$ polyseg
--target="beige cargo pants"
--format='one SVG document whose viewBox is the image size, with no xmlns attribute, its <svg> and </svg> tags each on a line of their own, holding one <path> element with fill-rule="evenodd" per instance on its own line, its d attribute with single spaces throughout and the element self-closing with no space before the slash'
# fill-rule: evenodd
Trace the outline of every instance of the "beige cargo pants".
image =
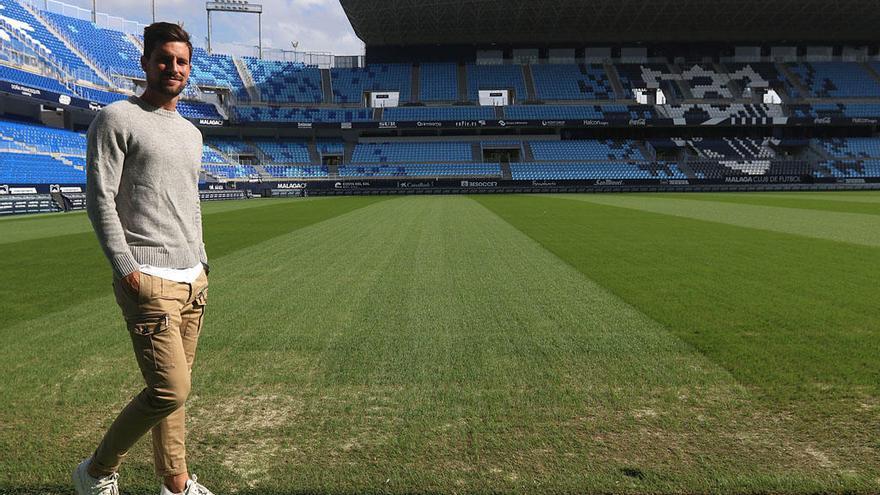
<svg viewBox="0 0 880 495">
<path fill-rule="evenodd" d="M 208 281 L 204 271 L 194 283 L 179 283 L 141 273 L 139 291 L 136 295 L 115 279 L 113 284 L 116 300 L 122 311 L 133 346 L 134 352 L 146 386 L 122 411 L 108 430 L 93 457 L 92 469 L 103 476 L 116 472 L 130 448 L 148 431 L 152 431 L 152 443 L 156 473 L 161 477 L 187 473 L 185 449 L 185 401 L 191 388 L 191 370 L 204 317 L 207 295 Z"/>
</svg>

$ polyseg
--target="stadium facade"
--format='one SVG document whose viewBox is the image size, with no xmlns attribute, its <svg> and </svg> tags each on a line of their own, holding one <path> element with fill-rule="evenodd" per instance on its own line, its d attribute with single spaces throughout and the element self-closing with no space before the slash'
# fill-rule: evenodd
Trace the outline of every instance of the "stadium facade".
<svg viewBox="0 0 880 495">
<path fill-rule="evenodd" d="M 205 199 L 267 195 L 573 191 L 872 188 L 880 182 L 880 61 L 877 31 L 880 12 L 870 1 L 840 1 L 833 10 L 820 2 L 676 1 L 396 1 L 341 0 L 355 30 L 367 45 L 364 65 L 347 56 L 320 66 L 289 61 L 236 57 L 195 49 L 191 82 L 179 110 L 205 133 L 203 192 Z M 103 106 L 139 92 L 144 83 L 138 60 L 143 47 L 139 36 L 42 9 L 43 2 L 0 0 L 0 214 L 83 207 L 85 128 Z"/>
</svg>

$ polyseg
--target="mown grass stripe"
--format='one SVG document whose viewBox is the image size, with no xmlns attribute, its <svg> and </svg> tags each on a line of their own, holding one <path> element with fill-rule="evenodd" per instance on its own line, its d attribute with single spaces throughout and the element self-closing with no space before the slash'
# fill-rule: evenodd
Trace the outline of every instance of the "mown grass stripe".
<svg viewBox="0 0 880 495">
<path fill-rule="evenodd" d="M 766 407 L 788 417 L 792 428 L 808 432 L 820 450 L 840 459 L 842 464 L 875 476 L 880 465 L 880 447 L 876 443 L 878 411 L 880 357 L 872 350 L 880 344 L 880 324 L 874 311 L 878 268 L 874 261 L 880 252 L 874 248 L 729 225 L 557 197 L 520 198 L 480 196 L 479 201 L 578 269 L 660 323 L 726 369 L 749 387 Z"/>
<path fill-rule="evenodd" d="M 874 247 L 880 246 L 880 218 L 874 215 L 798 209 L 723 202 L 703 201 L 696 203 L 692 199 L 677 199 L 654 196 L 631 194 L 590 194 L 586 195 L 560 195 L 555 197 L 609 206 L 627 208 L 647 212 L 713 222 L 730 225 L 797 235 Z"/>
<path fill-rule="evenodd" d="M 0 224 L 0 244 L 7 244 L 36 239 L 43 239 L 81 233 L 92 232 L 92 226 L 84 210 L 67 213 L 57 213 L 42 215 L 27 215 L 4 218 L 8 222 Z M 277 206 L 289 202 L 319 201 L 327 198 L 300 198 L 296 199 L 256 199 L 245 201 L 206 202 L 202 204 L 203 216 L 207 216 L 245 209 L 273 206 Z"/>
<path fill-rule="evenodd" d="M 832 200 L 794 195 L 783 197 L 754 193 L 748 194 L 712 193 L 686 194 L 673 194 L 665 193 L 650 195 L 653 197 L 666 200 L 671 199 L 680 199 L 700 201 L 707 201 L 724 203 L 799 209 L 829 212 L 852 213 L 870 215 L 880 215 L 880 204 L 855 201 L 845 201 L 839 198 Z"/>
<path fill-rule="evenodd" d="M 100 249 L 94 233 L 89 231 L 43 239 L 33 239 L 0 245 L 0 271 L 3 275 L 3 282 L 0 286 L 0 330 L 49 312 L 64 310 L 86 299 L 104 294 L 110 286 L 111 270 Z M 269 238 L 281 235 L 385 199 L 384 198 L 342 198 L 338 201 L 299 201 L 261 202 L 262 206 L 230 209 L 231 205 L 218 205 L 219 213 L 207 213 L 203 219 L 205 240 L 209 258 L 221 257 L 236 250 L 243 249 Z M 39 223 L 46 221 L 57 222 L 55 218 L 34 220 Z M 79 216 L 75 221 L 82 221 L 85 217 Z M 15 227 L 4 223 L 3 228 Z M 216 208 L 208 206 L 206 211 Z"/>
<path fill-rule="evenodd" d="M 854 464 L 852 476 L 841 475 L 839 452 L 822 453 L 809 433 L 790 429 L 784 419 L 762 408 L 728 373 L 509 224 L 467 197 L 412 197 L 377 203 L 234 252 L 220 259 L 212 284 L 208 318 L 194 374 L 195 393 L 190 402 L 190 463 L 217 492 L 270 493 L 612 492 L 765 492 L 870 491 L 865 466 Z M 12 425 L 0 431 L 0 465 L 9 466 L 0 487 L 46 492 L 65 484 L 72 461 L 92 447 L 110 413 L 139 382 L 115 306 L 106 296 L 12 329 L 31 334 L 0 349 L 0 373 L 10 380 L 0 387 L 0 425 Z M 124 476 L 126 492 L 147 493 L 155 489 L 146 441 L 130 454 Z M 77 336 L 64 348 L 52 345 L 64 333 Z M 831 465 L 817 465 L 811 451 L 827 456 Z M 519 198 L 539 210 L 548 205 Z"/>
</svg>

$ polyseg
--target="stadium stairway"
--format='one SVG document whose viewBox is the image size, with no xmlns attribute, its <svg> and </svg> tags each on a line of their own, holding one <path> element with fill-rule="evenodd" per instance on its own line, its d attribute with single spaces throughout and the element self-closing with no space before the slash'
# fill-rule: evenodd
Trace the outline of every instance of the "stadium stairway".
<svg viewBox="0 0 880 495">
<path fill-rule="evenodd" d="M 68 73 L 64 67 L 52 59 L 42 55 L 43 46 L 37 44 L 31 39 L 22 35 L 18 30 L 1 18 L 0 19 L 0 29 L 16 41 L 24 46 L 24 53 L 36 62 L 29 65 L 35 65 L 41 69 L 42 74 L 55 79 L 61 82 L 70 79 L 74 79 L 73 75 Z M 28 72 L 33 72 L 33 70 L 24 69 Z M 19 66 L 18 69 L 23 69 Z"/>
<path fill-rule="evenodd" d="M 612 64 L 608 63 L 603 63 L 604 69 L 611 83 L 613 89 L 618 100 L 619 99 L 629 99 L 631 95 L 627 95 L 620 80 L 619 75 L 616 69 Z"/>
<path fill-rule="evenodd" d="M 126 37 L 137 47 L 143 52 L 144 48 L 143 44 L 139 38 L 138 37 L 131 34 L 126 34 Z"/>
<path fill-rule="evenodd" d="M 670 73 L 679 76 L 671 82 L 678 87 L 684 99 L 695 99 L 694 95 L 688 83 L 682 79 L 682 69 L 678 64 L 670 63 L 668 65 Z M 674 99 L 675 95 L 667 95 L 667 99 L 670 100 Z M 672 101 L 670 102 L 677 103 Z"/>
<path fill-rule="evenodd" d="M 528 162 L 534 162 L 535 158 L 533 150 L 530 142 L 526 141 L 522 142 L 523 156 L 523 161 Z"/>
<path fill-rule="evenodd" d="M 876 69 L 870 64 L 863 62 L 862 61 L 861 66 L 861 67 L 877 81 L 880 82 L 880 73 L 878 73 Z"/>
<path fill-rule="evenodd" d="M 308 146 L 308 150 L 310 162 L 313 165 L 319 166 L 322 165 L 321 161 L 321 157 L 318 151 L 317 147 L 317 143 L 314 138 L 309 141 Z"/>
<path fill-rule="evenodd" d="M 92 60 L 79 50 L 79 48 L 66 37 L 61 34 L 52 23 L 47 21 L 39 12 L 26 2 L 18 2 L 22 7 L 34 16 L 48 31 L 65 45 L 69 50 L 86 64 L 100 78 L 109 86 L 113 86 L 112 81 L 109 75 L 105 73 L 92 62 Z"/>
<path fill-rule="evenodd" d="M 537 102 L 537 93 L 533 75 L 531 68 L 531 65 L 526 64 L 522 66 L 523 76 L 525 83 L 527 91 L 526 99 L 525 104 Z"/>
<path fill-rule="evenodd" d="M 262 180 L 272 180 L 274 176 L 265 169 L 263 164 L 252 164 L 252 166 L 259 175 Z"/>
<path fill-rule="evenodd" d="M 471 144 L 472 156 L 472 161 L 475 163 L 483 163 L 483 155 L 482 146 L 479 142 L 475 142 Z"/>
<path fill-rule="evenodd" d="M 512 180 L 512 172 L 510 167 L 510 163 L 506 161 L 502 161 L 500 164 L 502 179 L 505 180 Z"/>
<path fill-rule="evenodd" d="M 745 88 L 740 85 L 739 81 L 729 79 L 726 83 L 727 87 L 735 99 L 740 98 L 744 95 Z M 720 63 L 714 63 L 712 67 L 718 74 L 729 74 L 729 72 L 725 66 Z M 757 100 L 757 96 L 753 96 L 752 103 L 762 103 L 762 101 Z"/>
<path fill-rule="evenodd" d="M 230 165 L 234 165 L 238 166 L 240 164 L 238 160 L 233 160 L 231 156 L 224 151 L 213 145 L 208 143 L 205 143 L 210 149 L 218 154 L 226 163 Z"/>
<path fill-rule="evenodd" d="M 687 179 L 697 179 L 696 174 L 693 170 L 689 165 L 686 160 L 682 160 L 675 164 L 679 171 L 687 177 Z"/>
<path fill-rule="evenodd" d="M 252 148 L 257 159 L 259 164 L 271 164 L 275 161 L 264 152 L 262 148 L 254 143 L 251 139 L 245 139 L 244 142 Z"/>
<path fill-rule="evenodd" d="M 457 83 L 458 87 L 458 98 L 460 102 L 467 102 L 469 93 L 468 86 L 468 79 L 466 65 L 464 64 L 460 64 L 457 71 L 458 77 Z"/>
<path fill-rule="evenodd" d="M 352 163 L 352 159 L 357 142 L 353 141 L 346 141 L 345 143 L 343 159 L 343 164 L 347 165 Z"/>
<path fill-rule="evenodd" d="M 807 87 L 806 87 L 799 77 L 795 74 L 783 63 L 774 63 L 775 67 L 779 73 L 783 75 L 797 90 L 801 95 L 801 97 L 810 97 L 814 93 Z"/>
<path fill-rule="evenodd" d="M 412 92 L 411 97 L 411 102 L 416 103 L 420 101 L 420 64 L 417 63 L 412 65 L 411 76 L 412 76 L 411 83 Z"/>
<path fill-rule="evenodd" d="M 332 85 L 332 81 L 331 74 L 329 69 L 320 69 L 322 85 L 323 99 L 323 103 L 328 104 L 332 103 L 333 94 Z"/>
<path fill-rule="evenodd" d="M 256 84 L 244 61 L 238 58 L 233 57 L 234 64 L 252 102 L 257 102 L 261 101 L 259 92 L 256 88 Z"/>
</svg>

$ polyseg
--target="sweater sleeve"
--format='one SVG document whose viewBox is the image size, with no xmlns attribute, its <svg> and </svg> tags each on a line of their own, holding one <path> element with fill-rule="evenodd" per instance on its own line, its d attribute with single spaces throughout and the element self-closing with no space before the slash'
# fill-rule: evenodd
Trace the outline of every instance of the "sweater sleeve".
<svg viewBox="0 0 880 495">
<path fill-rule="evenodd" d="M 87 139 L 87 185 L 86 194 L 88 215 L 99 242 L 116 275 L 122 278 L 139 269 L 139 265 L 128 247 L 122 225 L 116 207 L 116 197 L 119 191 L 127 145 L 125 134 L 125 123 L 120 115 L 104 110 L 98 114 L 89 129 Z"/>
<path fill-rule="evenodd" d="M 209 270 L 208 259 L 203 236 L 203 232 L 201 208 L 201 202 L 197 183 L 196 188 L 196 194 L 195 198 L 196 226 L 199 245 L 199 257 L 200 261 L 205 267 L 206 271 Z M 203 150 L 203 143 L 201 133 L 198 133 L 199 145 L 199 149 Z"/>
</svg>

